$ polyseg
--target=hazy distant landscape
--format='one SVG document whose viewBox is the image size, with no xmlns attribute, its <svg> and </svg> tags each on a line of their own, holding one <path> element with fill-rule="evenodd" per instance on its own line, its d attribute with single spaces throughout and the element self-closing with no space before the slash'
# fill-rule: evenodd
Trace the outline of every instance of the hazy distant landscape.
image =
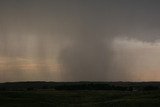
<svg viewBox="0 0 160 107">
<path fill-rule="evenodd" d="M 0 86 L 0 107 L 151 107 L 160 106 L 160 83 L 158 82 L 135 82 L 137 83 L 131 82 L 13 82 L 11 83 L 1 83 Z"/>
</svg>

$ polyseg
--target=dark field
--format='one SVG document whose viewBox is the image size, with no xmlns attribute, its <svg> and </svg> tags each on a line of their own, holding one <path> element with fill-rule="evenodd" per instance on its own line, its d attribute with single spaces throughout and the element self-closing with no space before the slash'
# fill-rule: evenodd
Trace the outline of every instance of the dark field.
<svg viewBox="0 0 160 107">
<path fill-rule="evenodd" d="M 158 91 L 138 92 L 132 92 L 112 91 L 33 91 L 29 92 L 23 91 L 14 91 L 10 92 L 0 92 L 0 107 L 56 107 L 54 106 L 59 107 L 156 107 L 160 106 L 160 92 Z"/>
<path fill-rule="evenodd" d="M 5 84 L 5 86 L 8 88 L 6 89 L 5 90 L 3 85 L 3 91 L 1 88 L 0 95 L 0 107 L 159 107 L 160 105 L 160 91 L 159 89 L 149 90 L 137 90 L 141 88 L 138 88 L 133 90 L 127 91 L 129 90 L 92 90 L 90 87 L 90 90 L 65 90 L 47 89 L 43 85 L 42 89 L 37 88 L 37 89 L 30 88 L 21 90 L 14 90 L 16 89 L 9 90 L 9 87 L 13 88 L 14 85 L 11 83 L 9 86 Z M 140 85 L 136 83 L 138 85 L 129 85 L 129 87 L 134 86 L 136 86 L 141 87 L 146 85 L 146 83 L 141 84 Z M 121 84 L 120 83 L 121 87 L 123 85 L 126 87 L 128 87 L 127 83 L 124 83 L 127 85 Z M 159 86 L 159 82 L 158 84 L 156 83 L 157 88 Z M 60 86 L 64 86 L 64 82 L 63 85 L 58 85 Z M 151 86 L 154 84 L 150 84 Z M 24 86 L 24 83 L 20 83 L 23 84 Z M 65 85 L 68 84 L 67 82 Z M 34 86 L 33 83 L 32 86 Z M 85 84 L 87 83 L 82 83 Z M 103 84 L 104 85 L 107 83 Z M 116 82 L 115 85 L 117 84 Z"/>
</svg>

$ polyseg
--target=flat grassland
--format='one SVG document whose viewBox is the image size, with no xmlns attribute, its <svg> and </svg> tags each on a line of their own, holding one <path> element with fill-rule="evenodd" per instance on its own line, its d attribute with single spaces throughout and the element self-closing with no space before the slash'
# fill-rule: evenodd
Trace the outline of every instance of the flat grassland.
<svg viewBox="0 0 160 107">
<path fill-rule="evenodd" d="M 70 91 L 66 90 L 60 91 L 52 90 L 44 91 L 39 90 L 35 91 L 0 91 L 0 107 L 160 107 L 160 91 L 110 91 L 104 91 L 100 90 L 94 91 L 93 90 L 89 91 Z"/>
</svg>

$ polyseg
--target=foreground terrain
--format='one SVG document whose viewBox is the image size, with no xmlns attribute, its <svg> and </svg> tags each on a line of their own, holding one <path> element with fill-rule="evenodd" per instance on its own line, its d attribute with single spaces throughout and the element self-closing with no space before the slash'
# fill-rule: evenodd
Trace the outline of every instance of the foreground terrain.
<svg viewBox="0 0 160 107">
<path fill-rule="evenodd" d="M 160 82 L 14 82 L 8 83 L 0 83 L 0 107 L 160 107 Z"/>
<path fill-rule="evenodd" d="M 71 91 L 55 91 L 50 90 L 46 91 L 1 91 L 0 94 L 0 107 L 156 107 L 160 106 L 160 91 L 149 91 L 139 92 L 141 91 L 136 92 L 118 91 Z"/>
</svg>

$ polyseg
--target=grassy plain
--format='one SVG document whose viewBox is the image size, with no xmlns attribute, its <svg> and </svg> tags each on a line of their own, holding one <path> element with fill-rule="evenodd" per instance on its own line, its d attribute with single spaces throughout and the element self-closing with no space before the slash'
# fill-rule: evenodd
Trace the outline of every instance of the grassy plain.
<svg viewBox="0 0 160 107">
<path fill-rule="evenodd" d="M 99 91 L 101 90 L 95 91 L 60 91 L 50 90 L 42 91 L 39 90 L 35 91 L 0 91 L 0 107 L 160 107 L 160 91 L 137 91 L 133 92 L 127 91 Z"/>
</svg>

